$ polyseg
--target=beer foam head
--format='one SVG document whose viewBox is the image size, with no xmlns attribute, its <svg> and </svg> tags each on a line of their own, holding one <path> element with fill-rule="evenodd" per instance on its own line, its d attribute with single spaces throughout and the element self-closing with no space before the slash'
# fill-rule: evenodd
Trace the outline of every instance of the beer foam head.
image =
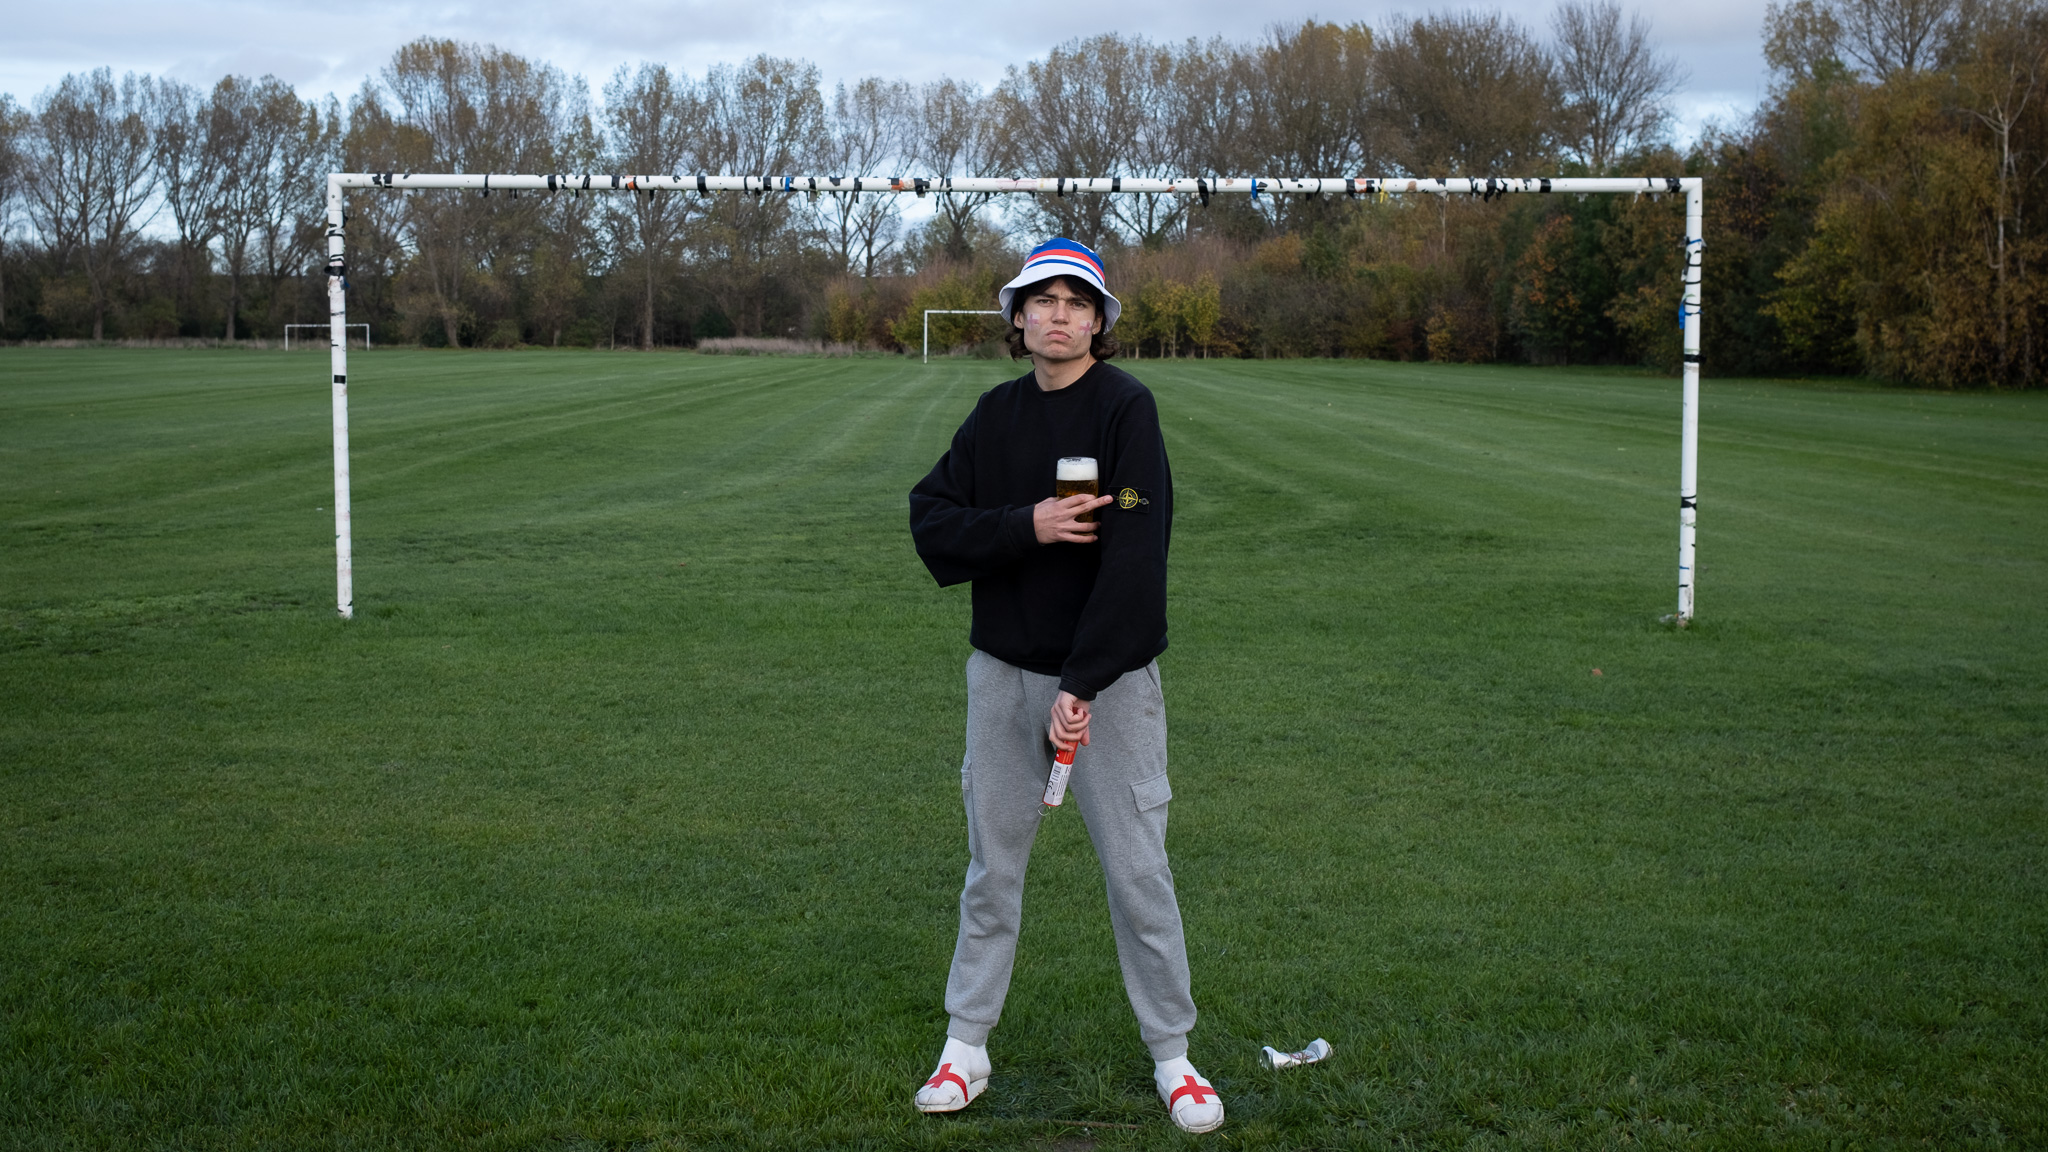
<svg viewBox="0 0 2048 1152">
<path fill-rule="evenodd" d="M 1099 479 L 1096 458 L 1082 457 L 1069 457 L 1058 460 L 1056 475 L 1056 481 L 1093 481 Z"/>
</svg>

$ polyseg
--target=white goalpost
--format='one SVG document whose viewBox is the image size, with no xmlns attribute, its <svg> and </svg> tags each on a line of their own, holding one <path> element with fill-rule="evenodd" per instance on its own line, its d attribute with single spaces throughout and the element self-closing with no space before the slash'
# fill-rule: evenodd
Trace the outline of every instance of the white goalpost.
<svg viewBox="0 0 2048 1152">
<path fill-rule="evenodd" d="M 576 191 L 785 193 L 887 193 L 1136 194 L 1195 196 L 1205 205 L 1214 195 L 1382 196 L 1412 194 L 1494 196 L 1510 194 L 1672 194 L 1685 196 L 1685 230 L 1680 317 L 1683 345 L 1680 445 L 1678 602 L 1676 612 L 1665 618 L 1683 627 L 1694 618 L 1703 206 L 1703 180 L 1697 177 L 1621 178 L 1133 178 L 1129 177 L 1039 178 L 604 175 L 380 173 L 330 173 L 326 188 L 335 522 L 338 616 L 353 617 L 353 591 L 347 399 L 345 192 L 350 189 L 519 191 L 540 192 Z"/>
<path fill-rule="evenodd" d="M 284 351 L 291 351 L 291 332 L 296 329 L 331 329 L 331 325 L 312 323 L 296 323 L 284 325 Z M 360 328 L 364 331 L 363 344 L 365 349 L 371 348 L 370 335 L 370 326 L 366 323 L 344 325 L 346 329 Z"/>
<path fill-rule="evenodd" d="M 1001 310 L 943 309 L 925 309 L 923 313 L 923 363 L 929 363 L 929 320 L 931 315 L 1002 315 Z"/>
</svg>

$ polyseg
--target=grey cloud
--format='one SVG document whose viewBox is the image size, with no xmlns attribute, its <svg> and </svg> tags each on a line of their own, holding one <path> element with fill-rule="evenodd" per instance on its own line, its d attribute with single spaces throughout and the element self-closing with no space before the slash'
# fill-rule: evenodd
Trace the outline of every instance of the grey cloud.
<svg viewBox="0 0 2048 1152">
<path fill-rule="evenodd" d="M 1008 65 L 1022 63 L 1073 37 L 1113 31 L 1164 40 L 1259 37 L 1271 24 L 1309 18 L 1379 24 L 1426 6 L 1369 0 L 1336 10 L 1295 0 L 1250 5 L 1240 0 L 1147 0 L 1119 5 L 1061 8 L 1052 19 L 1000 5 L 944 7 L 901 0 L 654 0 L 631 4 L 563 4 L 524 0 L 423 5 L 378 0 L 349 6 L 339 21 L 330 6 L 307 1 L 193 0 L 174 5 L 117 0 L 69 4 L 18 4 L 0 53 L 0 87 L 26 102 L 67 73 L 103 65 L 206 83 L 228 71 L 277 74 L 310 96 L 331 91 L 346 98 L 403 43 L 420 35 L 439 35 L 486 42 L 551 62 L 600 86 L 617 66 L 655 59 L 692 72 L 761 52 L 812 60 L 830 81 L 879 74 L 920 81 L 948 75 L 992 85 Z M 1697 129 L 1700 109 L 1752 106 L 1764 83 L 1758 36 L 1765 0 L 1735 0 L 1718 6 L 1645 6 L 1663 45 L 1683 59 L 1691 80 L 1677 102 L 1683 131 Z M 1538 31 L 1546 28 L 1551 0 L 1508 0 L 1495 6 Z"/>
</svg>

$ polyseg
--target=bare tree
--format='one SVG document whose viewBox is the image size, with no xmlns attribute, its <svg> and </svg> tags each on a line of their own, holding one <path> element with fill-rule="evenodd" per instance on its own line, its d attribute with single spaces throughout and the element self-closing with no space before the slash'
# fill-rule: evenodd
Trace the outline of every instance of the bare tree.
<svg viewBox="0 0 2048 1152">
<path fill-rule="evenodd" d="M 1373 88 L 1373 36 L 1364 24 L 1341 26 L 1309 20 L 1296 27 L 1274 27 L 1255 53 L 1255 65 L 1268 81 L 1255 92 L 1257 119 L 1264 153 L 1284 169 L 1300 172 L 1355 173 L 1370 165 L 1374 149 L 1369 130 L 1369 102 Z"/>
<path fill-rule="evenodd" d="M 1593 174 L 1604 174 L 1617 157 L 1655 141 L 1669 121 L 1666 101 L 1684 79 L 1676 59 L 1656 51 L 1648 24 L 1638 12 L 1625 18 L 1616 0 L 1566 0 L 1552 14 L 1560 81 L 1573 149 Z"/>
<path fill-rule="evenodd" d="M 339 168 L 343 121 L 337 101 L 330 95 L 323 103 L 279 99 L 274 105 L 275 128 L 282 136 L 272 173 L 275 192 L 258 226 L 272 324 L 303 318 L 295 307 L 287 311 L 283 297 L 286 282 L 308 282 L 324 286 L 324 274 L 307 280 L 308 271 L 324 257 L 326 216 L 325 176 Z M 293 304 L 302 303 L 306 293 L 298 293 Z"/>
<path fill-rule="evenodd" d="M 603 120 L 609 159 L 615 169 L 634 174 L 677 174 L 697 169 L 697 144 L 706 128 L 706 105 L 700 92 L 688 78 L 675 75 L 665 65 L 644 63 L 633 71 L 621 66 L 605 88 Z M 639 266 L 641 347 L 651 350 L 655 342 L 655 305 L 658 294 L 681 259 L 680 247 L 687 227 L 698 214 L 687 196 L 649 192 L 613 199 L 603 217 L 615 261 L 619 267 Z"/>
<path fill-rule="evenodd" d="M 1172 82 L 1164 96 L 1162 119 L 1175 159 L 1176 175 L 1241 176 L 1266 170 L 1269 160 L 1262 119 L 1273 109 L 1273 102 L 1258 91 L 1266 81 L 1259 73 L 1255 52 L 1218 38 L 1205 43 L 1187 41 L 1174 55 Z M 1257 204 L 1232 196 L 1189 211 L 1182 219 L 1183 235 L 1200 228 L 1228 232 L 1267 230 L 1271 223 L 1266 202 Z"/>
<path fill-rule="evenodd" d="M 1271 107 L 1257 96 L 1256 64 L 1237 46 L 1216 37 L 1206 44 L 1190 41 L 1175 53 L 1173 76 L 1166 106 L 1166 117 L 1179 173 L 1216 176 L 1246 174 L 1263 166 L 1265 148 L 1254 126 L 1260 113 Z"/>
<path fill-rule="evenodd" d="M 169 210 L 176 233 L 174 288 L 179 314 L 188 315 L 195 309 L 194 297 L 201 271 L 208 270 L 210 255 L 208 248 L 214 233 L 223 186 L 215 154 L 208 144 L 209 103 L 195 88 L 174 80 L 158 80 L 152 93 L 151 112 L 156 167 L 163 206 Z"/>
<path fill-rule="evenodd" d="M 406 224 L 410 195 L 353 194 L 348 201 L 347 264 L 351 312 L 388 316 L 401 312 L 396 303 L 397 280 L 409 257 Z M 341 143 L 338 171 L 391 171 L 400 157 L 403 128 L 375 83 L 366 82 L 350 101 Z"/>
<path fill-rule="evenodd" d="M 1363 23 L 1344 26 L 1308 21 L 1293 27 L 1275 27 L 1247 61 L 1262 82 L 1252 87 L 1252 139 L 1260 153 L 1261 166 L 1285 174 L 1357 174 L 1378 168 L 1379 146 L 1372 115 L 1375 80 L 1373 35 Z M 1269 200 L 1277 223 L 1290 224 L 1305 205 Z"/>
<path fill-rule="evenodd" d="M 747 174 L 788 174 L 809 165 L 823 135 L 823 106 L 816 67 L 806 62 L 762 56 L 737 67 L 718 66 L 708 73 L 703 89 L 707 108 L 704 163 L 711 171 Z M 796 254 L 796 239 L 789 228 L 792 212 L 788 195 L 722 196 L 711 201 L 697 244 L 708 260 L 709 287 L 727 316 L 749 336 L 765 332 L 773 267 Z"/>
<path fill-rule="evenodd" d="M 2048 14 L 2025 0 L 1993 0 L 1977 13 L 1974 48 L 1961 72 L 1966 108 L 1990 134 L 1997 150 L 1997 175 L 1991 202 L 1992 230 L 1985 248 L 1993 279 L 1998 375 L 2000 382 L 2032 385 L 2034 370 L 2032 315 L 2035 310 L 2028 257 L 2039 253 L 2028 232 L 2029 190 L 2048 167 L 2048 158 L 2039 148 L 2038 126 L 2030 141 L 2027 121 L 2040 121 L 2041 113 L 2027 114 L 2042 101 L 2048 78 Z"/>
<path fill-rule="evenodd" d="M 1170 121 L 1175 106 L 1171 94 L 1176 72 L 1176 52 L 1170 47 L 1133 39 L 1129 55 L 1122 68 L 1128 77 L 1118 84 L 1131 104 L 1129 120 L 1136 132 L 1118 175 L 1159 178 L 1182 175 L 1178 164 L 1181 141 Z M 1188 200 L 1178 196 L 1108 196 L 1110 215 L 1125 240 L 1153 248 L 1183 232 Z"/>
<path fill-rule="evenodd" d="M 565 326 L 573 322 L 589 291 L 591 269 L 605 263 L 608 253 L 601 226 L 603 209 L 611 206 L 612 197 L 585 197 L 573 193 L 553 196 L 544 201 L 525 263 L 523 311 L 540 332 L 547 333 L 550 345 L 560 346 Z M 558 154 L 559 165 L 565 173 L 590 172 L 607 167 L 605 141 L 593 120 L 575 118 Z"/>
<path fill-rule="evenodd" d="M 1911 74 L 1933 66 L 1964 28 L 1969 0 L 1789 0 L 1767 6 L 1765 26 L 1765 56 L 1775 70 L 1794 79 L 1810 75 L 1815 65 L 1832 58 L 1880 81 L 1897 74 Z"/>
<path fill-rule="evenodd" d="M 284 162 L 304 124 L 306 111 L 292 89 L 274 76 L 255 81 L 230 75 L 217 83 L 206 104 L 205 147 L 219 180 L 220 192 L 211 220 L 212 231 L 218 235 L 229 286 L 225 336 L 230 342 L 238 337 L 238 322 L 244 305 L 243 280 L 253 272 L 268 270 L 275 286 L 277 246 L 293 188 L 308 178 L 301 159 L 300 171 L 286 171 Z M 252 256 L 269 257 L 259 266 Z"/>
<path fill-rule="evenodd" d="M 493 47 L 424 38 L 401 47 L 380 75 L 382 89 L 369 89 L 355 104 L 384 136 L 359 135 L 350 147 L 354 158 L 376 170 L 475 172 L 556 171 L 562 143 L 588 126 L 584 90 L 559 70 Z M 495 199 L 448 193 L 408 195 L 400 207 L 403 234 L 411 255 L 400 283 L 400 305 L 415 315 L 437 320 L 449 345 L 460 345 L 464 329 L 479 319 L 480 305 L 504 310 L 523 252 L 531 248 L 535 222 L 546 213 L 541 198 L 501 194 Z"/>
<path fill-rule="evenodd" d="M 6 245 L 14 227 L 16 210 L 25 197 L 24 185 L 29 175 L 29 157 L 25 149 L 34 119 L 7 94 L 0 93 L 0 330 L 4 330 L 6 313 Z"/>
<path fill-rule="evenodd" d="M 1852 62 L 1877 79 L 1920 71 L 1933 65 L 1957 30 L 1963 6 L 1961 0 L 1830 0 L 1843 31 L 1842 44 Z"/>
<path fill-rule="evenodd" d="M 1387 29 L 1377 52 L 1377 116 L 1390 130 L 1390 160 L 1417 176 L 1476 176 L 1526 174 L 1549 166 L 1555 153 L 1560 98 L 1550 55 L 1521 25 L 1498 13 L 1431 14 Z"/>
<path fill-rule="evenodd" d="M 1012 162 L 995 103 L 972 84 L 947 78 L 926 84 L 918 91 L 908 161 L 935 176 L 991 177 L 1017 174 L 1006 170 Z M 980 211 L 994 196 L 989 193 L 945 193 L 938 198 L 935 225 L 942 229 L 940 248 L 953 260 L 964 261 L 971 257 L 974 236 L 980 226 Z"/>
<path fill-rule="evenodd" d="M 1155 91 L 1170 80 L 1171 55 L 1140 38 L 1108 34 L 1058 45 L 1044 60 L 1010 68 L 995 97 L 1018 164 L 1040 178 L 1139 175 L 1161 156 L 1153 114 L 1159 105 Z M 1120 234 L 1119 210 L 1111 197 L 1083 194 L 1041 196 L 1031 208 L 1041 226 L 1097 247 Z"/>
<path fill-rule="evenodd" d="M 217 82 L 205 105 L 203 126 L 196 132 L 207 155 L 207 161 L 217 174 L 218 192 L 214 203 L 209 204 L 206 225 L 210 233 L 219 234 L 228 288 L 224 334 L 228 342 L 237 339 L 242 300 L 242 282 L 248 271 L 248 245 L 254 228 L 253 219 L 262 214 L 262 199 L 268 195 L 267 178 L 276 140 L 259 129 L 258 99 L 248 79 L 229 75 Z"/>
<path fill-rule="evenodd" d="M 154 211 L 151 206 L 157 185 L 148 115 L 152 80 L 130 73 L 116 83 L 109 69 L 101 68 L 85 75 L 69 74 L 37 100 L 36 131 L 33 135 L 33 177 L 28 185 L 31 217 L 49 245 L 60 273 L 74 260 L 80 262 L 88 282 L 94 340 L 102 339 L 114 289 Z"/>
<path fill-rule="evenodd" d="M 880 176 L 886 166 L 903 161 L 911 150 L 914 117 L 913 92 L 907 83 L 872 77 L 863 79 L 851 90 L 839 84 L 826 117 L 826 127 L 819 159 L 826 174 L 842 176 Z M 893 194 L 834 193 L 819 211 L 839 260 L 846 271 L 872 278 L 879 262 L 894 245 L 901 213 L 901 199 Z"/>
</svg>

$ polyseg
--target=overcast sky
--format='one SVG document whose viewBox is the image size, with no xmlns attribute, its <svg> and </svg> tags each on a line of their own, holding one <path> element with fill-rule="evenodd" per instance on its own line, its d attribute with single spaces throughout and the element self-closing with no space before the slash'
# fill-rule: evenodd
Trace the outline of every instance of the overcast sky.
<svg viewBox="0 0 2048 1152">
<path fill-rule="evenodd" d="M 1550 0 L 1506 0 L 1498 4 L 1427 4 L 1364 0 L 1336 6 L 1284 0 L 1156 0 L 1047 9 L 1034 5 L 920 4 L 899 0 L 644 0 L 604 4 L 529 0 L 378 0 L 317 4 L 296 0 L 0 0 L 0 90 L 27 104 L 66 73 L 101 67 L 171 76 L 205 87 L 226 73 L 280 76 L 308 97 L 334 93 L 345 100 L 404 42 L 428 34 L 485 42 L 554 64 L 589 81 L 593 95 L 618 65 L 652 59 L 693 72 L 760 53 L 805 58 L 819 65 L 828 83 L 874 74 L 917 81 L 948 75 L 992 85 L 1008 65 L 1022 63 L 1071 38 L 1109 32 L 1173 41 L 1219 35 L 1239 42 L 1259 37 L 1270 24 L 1310 19 L 1383 25 L 1396 13 L 1460 7 L 1498 8 L 1546 34 Z M 1755 106 L 1767 85 L 1758 40 L 1766 0 L 1725 0 L 1708 5 L 1644 5 L 1658 39 L 1690 75 L 1675 104 L 1681 136 L 1689 139 L 1708 118 L 1729 123 Z"/>
</svg>

